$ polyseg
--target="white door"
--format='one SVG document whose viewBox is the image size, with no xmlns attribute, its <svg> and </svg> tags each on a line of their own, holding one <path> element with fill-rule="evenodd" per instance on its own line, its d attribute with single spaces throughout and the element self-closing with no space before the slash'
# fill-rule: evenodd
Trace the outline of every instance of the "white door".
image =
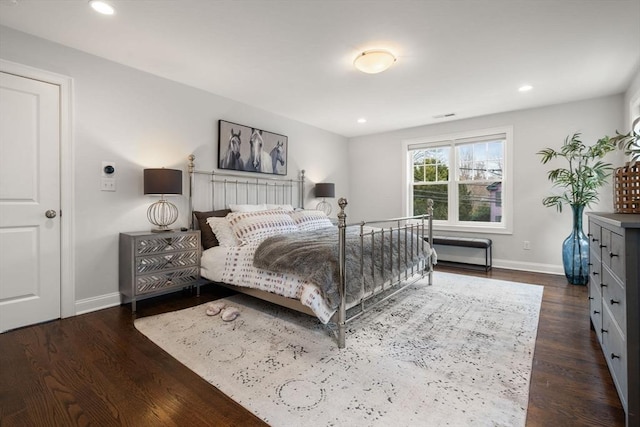
<svg viewBox="0 0 640 427">
<path fill-rule="evenodd" d="M 0 72 L 0 332 L 60 317 L 60 268 L 61 264 L 60 235 L 60 87 L 53 84 Z"/>
</svg>

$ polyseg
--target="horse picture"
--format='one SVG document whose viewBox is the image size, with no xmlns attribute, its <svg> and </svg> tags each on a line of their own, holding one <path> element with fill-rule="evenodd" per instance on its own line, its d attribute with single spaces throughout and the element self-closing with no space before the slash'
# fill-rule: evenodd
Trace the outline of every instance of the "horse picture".
<svg viewBox="0 0 640 427">
<path fill-rule="evenodd" d="M 262 131 L 254 128 L 252 131 L 249 143 L 250 145 L 249 157 L 245 163 L 245 170 L 266 173 L 273 173 L 271 157 L 264 149 L 264 141 L 262 135 Z"/>
<path fill-rule="evenodd" d="M 273 170 L 273 174 L 278 174 L 277 167 L 279 162 L 283 167 L 285 164 L 283 148 L 283 144 L 282 141 L 278 141 L 275 147 L 271 150 L 270 154 Z"/>
<path fill-rule="evenodd" d="M 248 126 L 222 120 L 218 121 L 218 167 L 222 169 L 280 175 L 287 175 L 287 165 L 288 137 L 283 135 Z"/>
<path fill-rule="evenodd" d="M 243 163 L 240 150 L 241 146 L 241 129 L 236 134 L 231 127 L 229 140 L 227 150 L 225 155 L 220 164 L 220 168 L 225 169 L 240 170 L 244 170 Z"/>
</svg>

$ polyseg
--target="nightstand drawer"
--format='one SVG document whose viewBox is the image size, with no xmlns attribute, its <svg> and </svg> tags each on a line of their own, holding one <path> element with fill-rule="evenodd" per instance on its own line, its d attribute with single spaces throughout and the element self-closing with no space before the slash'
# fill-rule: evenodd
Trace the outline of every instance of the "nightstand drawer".
<svg viewBox="0 0 640 427">
<path fill-rule="evenodd" d="M 196 250 L 188 252 L 177 252 L 165 254 L 151 255 L 142 256 L 136 258 L 136 270 L 137 274 L 147 274 L 170 269 L 194 266 L 198 265 L 199 256 L 199 252 Z"/>
<path fill-rule="evenodd" d="M 161 253 L 174 251 L 195 250 L 199 250 L 199 235 L 191 233 L 187 234 L 180 234 L 162 233 L 162 235 L 139 238 L 136 240 L 135 255 L 141 255 Z M 166 234 L 172 234 L 169 236 Z"/>
<path fill-rule="evenodd" d="M 199 277 L 199 266 L 195 266 L 190 268 L 140 276 L 136 277 L 136 295 L 152 292 L 167 288 L 192 285 Z"/>
</svg>

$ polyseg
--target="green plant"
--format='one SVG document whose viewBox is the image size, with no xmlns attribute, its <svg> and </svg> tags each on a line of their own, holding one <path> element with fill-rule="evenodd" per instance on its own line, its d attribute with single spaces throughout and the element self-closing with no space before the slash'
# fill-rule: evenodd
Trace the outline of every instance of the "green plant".
<svg viewBox="0 0 640 427">
<path fill-rule="evenodd" d="M 630 156 L 632 162 L 640 161 L 640 134 L 633 130 L 626 134 L 620 134 L 617 130 L 615 136 L 610 138 L 605 136 L 603 139 L 608 139 L 609 142 L 617 146 L 619 149 L 624 150 L 626 156 Z"/>
<path fill-rule="evenodd" d="M 568 163 L 568 167 L 558 168 L 548 171 L 548 179 L 555 184 L 553 186 L 566 189 L 561 195 L 548 196 L 543 199 L 543 205 L 549 207 L 555 206 L 561 213 L 563 204 L 568 204 L 572 206 L 588 206 L 592 203 L 599 200 L 598 195 L 598 189 L 605 183 L 613 168 L 611 164 L 601 160 L 606 154 L 614 150 L 621 139 L 617 136 L 612 138 L 608 137 L 601 138 L 591 146 L 585 145 L 580 138 L 580 133 L 576 133 L 566 137 L 563 145 L 559 151 L 551 148 L 544 149 L 537 153 L 542 156 L 541 163 L 546 164 L 555 158 L 564 158 Z"/>
</svg>

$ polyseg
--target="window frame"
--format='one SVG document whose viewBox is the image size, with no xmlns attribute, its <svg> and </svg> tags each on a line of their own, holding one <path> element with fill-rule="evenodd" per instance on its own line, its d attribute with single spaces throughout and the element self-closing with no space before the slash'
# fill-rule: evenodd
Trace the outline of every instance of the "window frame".
<svg viewBox="0 0 640 427">
<path fill-rule="evenodd" d="M 404 211 L 407 216 L 411 216 L 413 212 L 413 160 L 410 154 L 413 150 L 423 148 L 450 147 L 453 152 L 450 157 L 454 160 L 449 172 L 449 179 L 446 183 L 449 187 L 448 195 L 449 211 L 450 218 L 446 220 L 433 220 L 434 229 L 444 231 L 455 231 L 481 233 L 506 234 L 513 234 L 513 213 L 514 209 L 513 196 L 513 125 L 492 128 L 473 130 L 449 134 L 429 136 L 402 140 L 403 190 L 402 189 Z M 465 143 L 480 142 L 491 135 L 505 135 L 503 151 L 504 159 L 502 182 L 502 196 L 501 200 L 503 221 L 498 223 L 451 220 L 452 211 L 451 207 L 458 205 L 458 194 L 457 185 L 462 182 L 458 180 L 458 170 L 456 146 Z"/>
</svg>

